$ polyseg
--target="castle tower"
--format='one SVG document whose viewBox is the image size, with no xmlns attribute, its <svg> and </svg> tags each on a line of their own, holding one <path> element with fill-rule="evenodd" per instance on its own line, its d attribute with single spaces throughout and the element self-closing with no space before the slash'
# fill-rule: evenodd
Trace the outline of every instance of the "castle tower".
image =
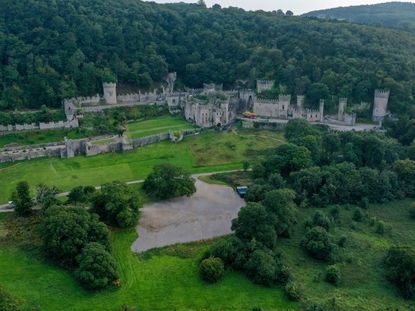
<svg viewBox="0 0 415 311">
<path fill-rule="evenodd" d="M 169 95 L 173 94 L 174 90 L 174 84 L 177 78 L 177 73 L 175 72 L 171 73 L 168 73 L 165 79 L 165 80 L 168 84 L 168 88 L 167 90 Z"/>
<path fill-rule="evenodd" d="M 322 123 L 324 123 L 324 110 L 325 100 L 323 99 L 320 100 L 319 111 L 319 117 L 320 117 L 319 121 Z"/>
<path fill-rule="evenodd" d="M 117 104 L 116 84 L 117 83 L 105 83 L 104 81 L 103 86 L 104 99 L 107 104 Z"/>
<path fill-rule="evenodd" d="M 257 92 L 260 93 L 264 91 L 271 90 L 273 88 L 274 82 L 275 81 L 269 80 L 257 80 Z"/>
<path fill-rule="evenodd" d="M 383 121 L 384 117 L 387 116 L 388 112 L 387 111 L 389 98 L 390 96 L 390 91 L 388 90 L 375 90 L 374 104 L 373 111 L 372 119 L 377 122 L 379 121 Z"/>
<path fill-rule="evenodd" d="M 347 98 L 339 98 L 338 114 L 338 118 L 336 118 L 340 121 L 344 121 L 345 107 L 346 109 L 347 103 Z"/>
<path fill-rule="evenodd" d="M 301 95 L 297 95 L 297 108 L 296 106 L 299 115 L 301 116 L 303 113 L 304 99 L 305 97 Z"/>
</svg>

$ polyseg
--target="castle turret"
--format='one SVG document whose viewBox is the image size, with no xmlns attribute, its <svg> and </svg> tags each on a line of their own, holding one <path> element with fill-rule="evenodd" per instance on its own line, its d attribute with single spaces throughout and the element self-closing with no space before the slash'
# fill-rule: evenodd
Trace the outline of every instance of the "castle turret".
<svg viewBox="0 0 415 311">
<path fill-rule="evenodd" d="M 257 92 L 260 93 L 264 91 L 271 90 L 274 84 L 274 81 L 270 80 L 257 80 Z"/>
<path fill-rule="evenodd" d="M 105 83 L 104 81 L 103 85 L 103 89 L 104 99 L 107 104 L 117 104 L 116 84 L 117 83 Z"/>
<path fill-rule="evenodd" d="M 373 121 L 383 121 L 384 117 L 387 116 L 388 112 L 387 113 L 388 104 L 390 93 L 390 91 L 386 90 L 375 90 L 373 113 L 372 117 Z"/>
<path fill-rule="evenodd" d="M 345 110 L 347 103 L 347 98 L 339 98 L 338 115 L 338 121 L 344 121 Z"/>
<path fill-rule="evenodd" d="M 319 122 L 323 123 L 324 121 L 324 110 L 325 100 L 323 99 L 320 100 L 319 111 Z"/>
<path fill-rule="evenodd" d="M 297 95 L 297 107 L 296 107 L 298 115 L 300 115 L 300 117 L 303 113 L 304 99 L 305 97 L 301 95 Z"/>
</svg>

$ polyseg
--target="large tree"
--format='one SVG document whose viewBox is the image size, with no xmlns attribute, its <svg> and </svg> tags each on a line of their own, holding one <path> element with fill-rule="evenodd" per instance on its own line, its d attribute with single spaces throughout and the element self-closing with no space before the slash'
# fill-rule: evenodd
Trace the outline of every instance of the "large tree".
<svg viewBox="0 0 415 311">
<path fill-rule="evenodd" d="M 145 181 L 143 188 L 149 195 L 161 199 L 165 199 L 182 196 L 190 196 L 196 191 L 195 182 L 191 176 L 183 169 L 170 164 L 164 164 L 155 167 Z"/>
</svg>

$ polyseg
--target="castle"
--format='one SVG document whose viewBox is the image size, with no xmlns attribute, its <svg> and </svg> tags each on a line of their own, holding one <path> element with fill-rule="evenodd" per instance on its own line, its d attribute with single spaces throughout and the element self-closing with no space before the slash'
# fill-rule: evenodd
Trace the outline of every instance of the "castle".
<svg viewBox="0 0 415 311">
<path fill-rule="evenodd" d="M 73 120 L 84 112 L 97 112 L 114 107 L 157 104 L 158 105 L 167 105 L 171 113 L 183 115 L 188 121 L 205 128 L 220 127 L 225 127 L 230 124 L 245 111 L 251 111 L 261 120 L 276 120 L 287 121 L 294 118 L 303 118 L 310 122 L 319 123 L 336 126 L 356 126 L 356 114 L 347 112 L 347 98 L 339 98 L 337 115 L 325 115 L 324 99 L 320 101 L 319 109 L 309 109 L 304 107 L 305 97 L 297 94 L 294 106 L 291 95 L 280 95 L 276 98 L 264 98 L 263 93 L 272 90 L 275 81 L 267 80 L 258 80 L 256 84 L 257 91 L 244 89 L 224 91 L 222 85 L 212 84 L 204 84 L 203 89 L 188 89 L 182 92 L 174 92 L 174 84 L 177 78 L 176 73 L 169 73 L 166 77 L 167 87 L 163 87 L 162 93 L 156 91 L 145 93 L 140 93 L 118 95 L 116 83 L 103 83 L 103 96 L 81 97 L 64 100 L 65 111 L 68 120 Z M 380 123 L 388 114 L 387 110 L 390 92 L 376 89 L 374 98 L 373 115 L 373 120 Z"/>
</svg>

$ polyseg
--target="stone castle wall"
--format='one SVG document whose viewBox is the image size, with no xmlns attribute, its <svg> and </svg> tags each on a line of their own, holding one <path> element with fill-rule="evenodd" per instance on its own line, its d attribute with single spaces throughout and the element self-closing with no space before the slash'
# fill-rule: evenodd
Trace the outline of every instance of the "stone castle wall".
<svg viewBox="0 0 415 311">
<path fill-rule="evenodd" d="M 34 130 L 46 130 L 55 129 L 74 128 L 78 128 L 79 124 L 78 119 L 75 118 L 75 119 L 68 121 L 49 122 L 45 123 L 41 122 L 38 125 L 34 123 L 28 124 L 21 124 L 11 125 L 11 124 L 4 126 L 5 125 L 0 125 L 0 132 L 11 132 L 15 131 Z"/>
</svg>

